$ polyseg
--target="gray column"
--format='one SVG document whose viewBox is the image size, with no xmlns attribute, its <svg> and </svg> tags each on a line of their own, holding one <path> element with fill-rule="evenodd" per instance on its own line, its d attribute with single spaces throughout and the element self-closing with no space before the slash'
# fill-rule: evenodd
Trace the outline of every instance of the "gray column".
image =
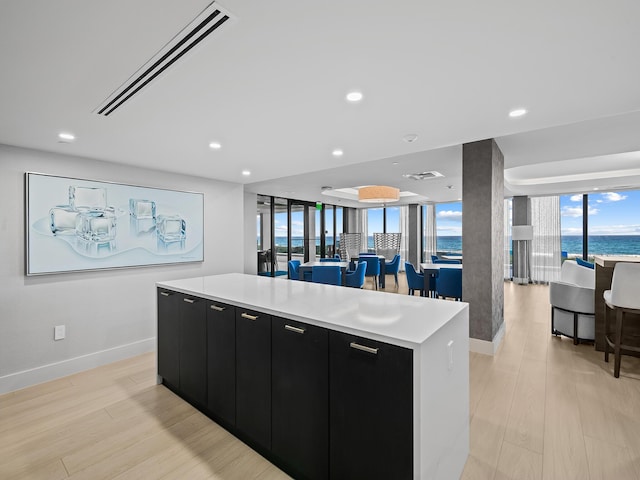
<svg viewBox="0 0 640 480">
<path fill-rule="evenodd" d="M 503 272 L 504 250 L 504 156 L 493 139 L 463 144 L 463 219 L 462 230 L 463 252 L 463 300 L 469 303 L 470 338 L 494 343 L 492 347 L 494 352 L 501 338 L 496 335 L 504 333 L 501 329 L 504 319 L 504 276 Z"/>
<path fill-rule="evenodd" d="M 528 247 L 527 241 L 514 241 L 511 248 L 512 252 L 512 276 L 515 281 L 521 283 L 529 283 Z M 531 225 L 531 212 L 530 199 L 526 196 L 514 196 L 512 200 L 512 226 L 525 225 Z"/>
<path fill-rule="evenodd" d="M 416 204 L 410 204 L 408 207 L 408 232 L 406 232 L 407 238 L 408 258 L 406 260 L 413 264 L 417 271 L 420 271 L 419 263 L 421 258 L 420 245 L 420 238 L 421 234 L 420 229 L 420 206 Z M 401 268 L 404 269 L 404 264 Z"/>
</svg>

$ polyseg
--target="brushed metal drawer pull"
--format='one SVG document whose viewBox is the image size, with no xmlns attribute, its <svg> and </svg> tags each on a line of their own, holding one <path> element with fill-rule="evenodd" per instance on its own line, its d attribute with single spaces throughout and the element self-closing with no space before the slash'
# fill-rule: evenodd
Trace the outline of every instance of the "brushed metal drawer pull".
<svg viewBox="0 0 640 480">
<path fill-rule="evenodd" d="M 159 293 L 163 296 L 167 296 L 166 297 L 170 296 L 170 294 L 166 292 L 162 291 Z"/>
<path fill-rule="evenodd" d="M 304 334 L 306 329 L 300 328 L 286 324 L 285 324 L 284 328 L 287 330 L 300 334 Z"/>
<path fill-rule="evenodd" d="M 377 354 L 378 352 L 378 348 L 373 348 L 358 344 L 359 343 L 351 342 L 349 347 L 356 349 L 369 353 L 373 354 Z"/>
<path fill-rule="evenodd" d="M 184 298 L 183 301 L 191 304 L 195 303 L 195 300 L 186 298 Z"/>
<path fill-rule="evenodd" d="M 222 307 L 215 305 L 212 304 L 210 307 L 212 310 L 219 311 L 223 311 L 227 308 L 226 307 Z"/>
<path fill-rule="evenodd" d="M 241 316 L 241 317 L 252 320 L 257 320 L 258 318 L 258 316 L 251 315 L 246 313 L 242 313 Z"/>
</svg>

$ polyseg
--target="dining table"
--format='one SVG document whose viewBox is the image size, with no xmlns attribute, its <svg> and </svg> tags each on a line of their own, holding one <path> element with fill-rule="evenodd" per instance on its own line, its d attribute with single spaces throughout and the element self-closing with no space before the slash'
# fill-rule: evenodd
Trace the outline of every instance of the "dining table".
<svg viewBox="0 0 640 480">
<path fill-rule="evenodd" d="M 463 256 L 462 254 L 444 254 L 446 255 L 442 255 L 441 257 L 446 260 L 458 260 L 461 262 L 462 262 Z"/>
<path fill-rule="evenodd" d="M 341 271 L 342 284 L 345 285 L 345 274 L 350 265 L 350 262 L 343 261 L 337 262 L 328 262 L 312 261 L 307 262 L 303 263 L 299 266 L 299 278 L 302 279 L 304 278 L 304 273 L 307 272 L 311 273 L 313 268 L 316 267 L 339 266 Z"/>
<path fill-rule="evenodd" d="M 420 269 L 424 276 L 424 288 L 425 292 L 430 292 L 430 278 L 437 278 L 439 274 L 440 269 L 444 268 L 453 269 L 458 269 L 462 270 L 463 264 L 444 264 L 424 263 L 420 263 Z"/>
</svg>

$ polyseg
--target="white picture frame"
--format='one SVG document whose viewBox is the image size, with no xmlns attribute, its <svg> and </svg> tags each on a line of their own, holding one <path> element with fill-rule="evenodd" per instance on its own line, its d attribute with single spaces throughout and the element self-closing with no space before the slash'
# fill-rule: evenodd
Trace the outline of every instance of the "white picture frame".
<svg viewBox="0 0 640 480">
<path fill-rule="evenodd" d="M 195 262 L 204 262 L 204 197 L 202 193 L 171 190 L 29 172 L 25 172 L 25 198 L 26 276 Z"/>
</svg>

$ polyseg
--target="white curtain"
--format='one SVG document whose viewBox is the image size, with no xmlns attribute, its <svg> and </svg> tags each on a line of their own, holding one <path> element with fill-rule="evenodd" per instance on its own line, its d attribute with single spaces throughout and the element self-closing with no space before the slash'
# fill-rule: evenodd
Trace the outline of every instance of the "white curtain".
<svg viewBox="0 0 640 480">
<path fill-rule="evenodd" d="M 504 202 L 504 279 L 512 279 L 512 255 L 511 250 L 512 246 L 511 237 L 512 213 L 512 199 L 505 199 Z"/>
<path fill-rule="evenodd" d="M 436 255 L 437 245 L 436 213 L 435 204 L 428 204 L 423 207 L 426 211 L 424 227 L 425 249 L 425 262 L 431 262 L 431 255 Z"/>
<path fill-rule="evenodd" d="M 404 271 L 404 263 L 409 257 L 408 245 L 409 221 L 409 207 L 405 205 L 400 207 L 400 231 L 401 235 L 400 246 L 400 253 L 401 257 L 400 266 L 400 271 Z"/>
<path fill-rule="evenodd" d="M 560 210 L 560 196 L 550 196 L 548 197 L 531 197 L 531 223 L 533 227 L 533 237 L 530 250 L 530 272 L 532 283 L 546 283 L 559 280 L 561 264 L 561 233 Z"/>
<path fill-rule="evenodd" d="M 359 253 L 368 251 L 368 209 L 358 209 L 358 213 L 360 216 L 360 231 L 362 234 L 362 243 L 361 248 Z"/>
</svg>

